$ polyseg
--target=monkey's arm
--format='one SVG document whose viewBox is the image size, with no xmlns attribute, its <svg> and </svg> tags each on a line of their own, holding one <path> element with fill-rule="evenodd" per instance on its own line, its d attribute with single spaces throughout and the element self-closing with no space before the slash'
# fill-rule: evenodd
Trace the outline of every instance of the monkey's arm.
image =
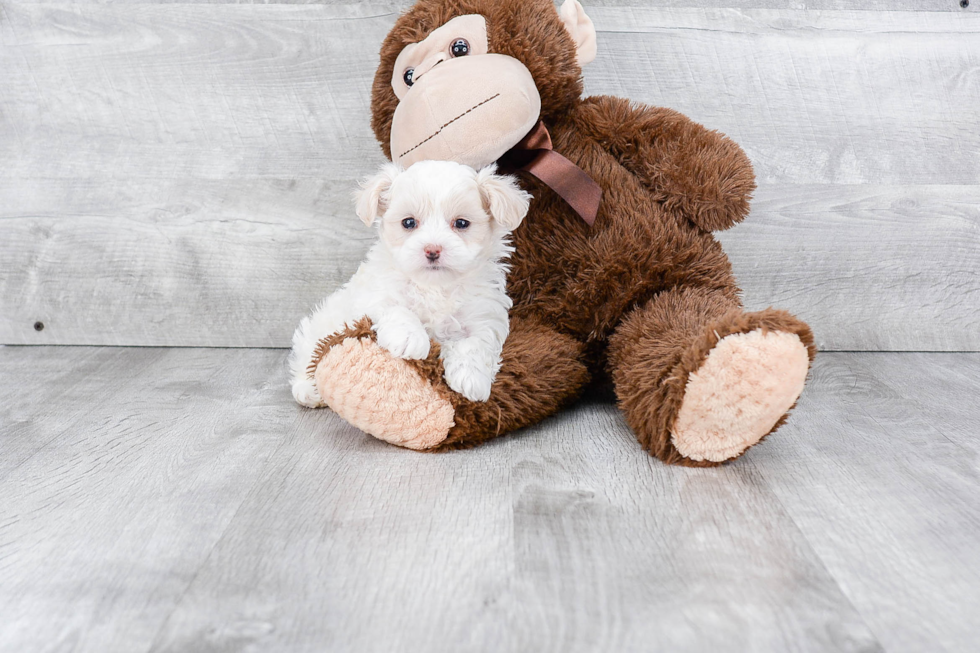
<svg viewBox="0 0 980 653">
<path fill-rule="evenodd" d="M 754 175 L 750 161 L 738 145 L 721 134 L 708 129 L 673 110 L 630 103 L 627 99 L 605 96 L 596 96 L 585 99 L 576 111 L 575 120 L 579 129 L 590 136 L 612 154 L 626 168 L 638 177 L 663 204 L 666 209 L 686 217 L 702 228 L 710 231 L 726 229 L 741 221 L 748 213 L 751 194 L 755 187 Z"/>
</svg>

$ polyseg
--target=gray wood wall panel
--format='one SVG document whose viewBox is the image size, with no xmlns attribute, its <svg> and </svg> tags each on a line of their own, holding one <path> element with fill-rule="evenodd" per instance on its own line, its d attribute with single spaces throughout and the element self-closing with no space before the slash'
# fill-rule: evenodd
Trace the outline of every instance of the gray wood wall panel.
<svg viewBox="0 0 980 653">
<path fill-rule="evenodd" d="M 53 177 L 326 177 L 369 170 L 378 149 L 368 126 L 369 89 L 380 41 L 396 16 L 368 14 L 370 7 L 270 5 L 90 6 L 6 5 L 1 62 L 11 72 L 4 97 L 3 176 L 18 178 Z M 761 181 L 792 183 L 976 184 L 980 178 L 976 121 L 970 113 L 979 91 L 972 70 L 980 56 L 980 14 L 897 12 L 806 12 L 800 11 L 595 8 L 600 30 L 598 59 L 584 70 L 587 92 L 622 95 L 638 101 L 673 107 L 730 135 L 747 148 Z"/>
<path fill-rule="evenodd" d="M 30 343 L 125 344 L 195 346 L 286 346 L 299 319 L 326 293 L 350 277 L 374 236 L 355 216 L 347 196 L 355 180 L 340 181 L 255 179 L 251 180 L 178 180 L 163 184 L 155 180 L 127 180 L 114 184 L 80 179 L 67 193 L 59 180 L 33 183 L 28 217 L 7 216 L 0 207 L 0 221 L 8 240 L 0 250 L 0 268 L 8 271 L 0 281 L 0 294 L 5 302 L 0 339 Z M 22 191 L 0 182 L 0 206 L 11 206 L 2 199 Z M 41 333 L 34 330 L 36 320 L 46 325 Z"/>
<path fill-rule="evenodd" d="M 980 180 L 980 134 L 972 108 L 980 97 L 980 83 L 971 72 L 980 62 L 980 14 L 882 12 L 877 14 L 854 12 L 616 8 L 593 13 L 602 26 L 595 69 L 584 69 L 587 92 L 620 95 L 642 102 L 672 107 L 730 136 L 742 145 L 753 161 L 760 182 L 863 184 L 977 184 Z"/>
<path fill-rule="evenodd" d="M 719 236 L 732 260 L 737 277 L 742 282 L 746 306 L 757 310 L 772 305 L 790 310 L 810 322 L 820 348 L 851 350 L 920 350 L 959 351 L 980 349 L 980 186 L 762 185 L 747 222 Z"/>
<path fill-rule="evenodd" d="M 179 4 L 37 5 L 8 1 L 0 8 L 0 181 L 0 343 L 286 346 L 295 323 L 322 295 L 349 277 L 371 239 L 352 215 L 349 194 L 356 180 L 383 160 L 368 126 L 369 89 L 379 45 L 400 3 L 304 5 Z M 814 324 L 820 346 L 832 349 L 980 350 L 980 214 L 980 132 L 974 108 L 980 103 L 980 15 L 917 2 L 898 6 L 925 11 L 855 11 L 845 3 L 823 4 L 843 11 L 772 9 L 763 1 L 758 9 L 597 6 L 590 11 L 599 30 L 599 59 L 584 70 L 587 90 L 676 108 L 740 141 L 753 160 L 762 185 L 748 223 L 722 235 L 752 309 L 772 304 L 790 309 Z"/>
<path fill-rule="evenodd" d="M 369 125 L 370 87 L 376 65 L 378 47 L 395 16 L 370 16 L 369 7 L 189 5 L 5 5 L 4 11 L 0 67 L 17 73 L 5 78 L 3 137 L 0 141 L 0 176 L 17 179 L 56 178 L 150 178 L 164 180 L 186 177 L 220 179 L 249 177 L 330 178 L 372 167 L 363 159 L 367 152 L 381 159 Z"/>
<path fill-rule="evenodd" d="M 953 12 L 975 11 L 975 7 L 962 7 L 959 0 L 590 0 L 584 4 L 588 12 L 598 7 L 726 8 L 748 9 L 753 8 L 809 10 L 900 11 Z M 307 5 L 350 5 L 351 0 L 99 0 L 104 4 L 281 4 Z M 375 13 L 399 12 L 411 6 L 414 0 L 392 0 L 372 2 L 359 2 L 360 5 L 370 5 Z M 556 5 L 560 5 L 562 0 L 555 0 Z"/>
<path fill-rule="evenodd" d="M 129 180 L 112 185 L 80 179 L 67 194 L 59 181 L 32 182 L 28 205 L 19 185 L 0 182 L 0 219 L 9 241 L 0 251 L 0 293 L 8 303 L 0 335 L 12 342 L 103 344 L 285 346 L 300 317 L 327 292 L 350 277 L 374 235 L 353 216 L 346 197 L 350 181 L 258 179 L 249 181 L 199 180 L 173 182 L 159 202 L 147 202 L 147 196 L 164 193 L 154 180 Z M 912 186 L 764 185 L 759 191 L 751 219 L 720 237 L 734 263 L 749 309 L 781 306 L 811 321 L 821 349 L 976 350 L 980 321 L 977 271 L 980 265 L 980 188 L 973 186 Z M 22 214 L 3 210 L 20 201 Z M 36 320 L 46 324 L 42 332 L 33 330 Z M 104 215 L 107 205 L 115 205 L 114 215 Z"/>
</svg>

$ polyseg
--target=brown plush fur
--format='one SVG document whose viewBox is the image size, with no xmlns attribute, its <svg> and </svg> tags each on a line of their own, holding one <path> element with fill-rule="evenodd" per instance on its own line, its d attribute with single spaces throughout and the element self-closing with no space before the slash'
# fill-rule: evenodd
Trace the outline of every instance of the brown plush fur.
<svg viewBox="0 0 980 653">
<path fill-rule="evenodd" d="M 473 402 L 448 388 L 443 379 L 444 367 L 439 357 L 440 347 L 434 341 L 427 359 L 406 361 L 429 381 L 439 394 L 451 402 L 455 410 L 455 424 L 448 437 L 435 451 L 471 447 L 497 436 L 540 421 L 574 399 L 589 380 L 589 374 L 583 360 L 583 343 L 548 327 L 521 319 L 511 321 L 511 332 L 504 345 L 503 364 L 496 378 L 490 399 L 486 402 Z M 364 318 L 345 330 L 320 341 L 309 370 L 311 374 L 329 349 L 348 338 L 377 340 L 368 318 Z"/>
<path fill-rule="evenodd" d="M 630 314 L 611 339 L 609 347 L 609 364 L 619 400 L 628 422 L 643 446 L 665 462 L 693 466 L 712 466 L 718 464 L 708 461 L 692 461 L 679 454 L 671 441 L 670 432 L 684 397 L 689 375 L 697 370 L 718 341 L 732 333 L 747 333 L 756 329 L 794 333 L 806 347 L 811 363 L 816 353 L 812 333 L 806 325 L 786 312 L 769 309 L 755 313 L 743 313 L 738 304 L 718 293 L 696 289 L 674 289 L 665 292 Z M 769 432 L 774 431 L 786 421 L 784 415 Z"/>
<path fill-rule="evenodd" d="M 806 325 L 787 313 L 773 310 L 744 314 L 729 261 L 710 231 L 729 227 L 746 217 L 755 183 L 750 162 L 735 143 L 674 111 L 638 105 L 613 97 L 580 98 L 582 87 L 573 44 L 550 0 L 421 0 L 396 22 L 383 44 L 373 90 L 372 128 L 388 157 L 391 120 L 398 101 L 388 83 L 399 51 L 455 16 L 479 12 L 487 18 L 490 50 L 517 58 L 530 70 L 542 97 L 542 116 L 557 150 L 589 174 L 604 190 L 595 226 L 590 228 L 553 191 L 527 175 L 521 183 L 534 197 L 528 216 L 516 233 L 507 290 L 513 299 L 511 334 L 504 348 L 502 368 L 487 404 L 470 403 L 446 387 L 435 347 L 427 360 L 415 363 L 419 372 L 454 403 L 457 423 L 440 449 L 470 446 L 544 418 L 576 396 L 604 359 L 627 419 L 642 444 L 664 462 L 702 466 L 717 464 L 686 459 L 671 445 L 670 430 L 684 396 L 686 381 L 722 336 L 760 328 L 796 333 L 814 357 L 813 337 Z M 374 337 L 363 323 L 339 337 Z"/>
</svg>

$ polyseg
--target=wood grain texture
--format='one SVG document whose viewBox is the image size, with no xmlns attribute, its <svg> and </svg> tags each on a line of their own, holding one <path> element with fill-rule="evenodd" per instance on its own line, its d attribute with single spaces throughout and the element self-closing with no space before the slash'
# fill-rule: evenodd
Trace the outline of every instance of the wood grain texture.
<svg viewBox="0 0 980 653">
<path fill-rule="evenodd" d="M 17 348 L 0 348 L 0 396 L 20 397 L 0 404 L 0 460 L 29 440 L 40 446 L 0 477 L 0 650 L 153 651 L 673 651 L 971 651 L 980 634 L 980 478 L 976 444 L 965 429 L 979 417 L 974 399 L 980 383 L 980 354 L 831 353 L 820 356 L 793 420 L 771 439 L 734 464 L 711 470 L 670 469 L 643 453 L 612 403 L 596 396 L 531 429 L 473 450 L 434 455 L 396 449 L 360 433 L 329 412 L 300 409 L 289 401 L 282 351 Z M 122 389 L 112 384 L 134 368 L 145 373 Z M 33 392 L 50 400 L 22 403 Z M 9 429 L 31 418 L 34 429 Z"/>
<path fill-rule="evenodd" d="M 762 475 L 886 651 L 973 650 L 980 634 L 980 570 L 980 478 L 975 425 L 970 437 L 956 431 L 971 410 L 974 426 L 978 421 L 975 397 L 980 389 L 976 372 L 980 359 L 976 354 L 933 354 L 835 353 L 821 356 L 795 417 L 770 445 L 757 450 L 750 465 Z M 932 382 L 938 371 L 955 361 L 973 374 L 946 376 L 944 386 Z"/>
<path fill-rule="evenodd" d="M 608 8 L 592 13 L 601 27 L 595 68 L 583 71 L 587 93 L 625 96 L 639 102 L 670 107 L 730 136 L 746 150 L 761 182 L 860 184 L 977 184 L 980 179 L 980 137 L 972 108 L 980 97 L 980 81 L 973 72 L 980 63 L 980 14 L 880 12 L 872 18 L 865 12 L 748 10 Z"/>
<path fill-rule="evenodd" d="M 980 451 L 980 426 L 976 413 L 977 398 L 980 393 L 980 354 L 955 355 L 938 357 L 916 352 L 892 356 L 861 359 L 871 365 L 877 379 L 888 388 L 889 392 L 903 397 L 915 412 L 931 424 L 948 440 L 972 452 L 975 460 Z M 911 366 L 917 370 L 913 377 L 906 373 Z"/>
<path fill-rule="evenodd" d="M 907 350 L 966 351 L 980 349 L 980 209 L 980 186 L 930 186 L 926 187 L 805 185 L 764 185 L 758 190 L 752 215 L 745 223 L 718 235 L 732 261 L 748 308 L 758 310 L 772 305 L 792 311 L 809 322 L 814 331 L 818 347 L 824 350 Z"/>
<path fill-rule="evenodd" d="M 118 395 L 131 391 L 132 386 L 148 368 L 165 356 L 164 350 L 127 350 L 103 348 L 73 348 L 47 352 L 39 356 L 37 351 L 29 348 L 3 349 L 1 370 L 4 378 L 0 422 L 0 431 L 3 435 L 3 454 L 0 458 L 0 479 L 5 477 L 39 451 L 47 446 L 73 424 L 89 415 Z M 61 410 L 51 411 L 50 406 L 61 405 Z"/>
<path fill-rule="evenodd" d="M 0 413 L 0 459 L 32 447 L 33 453 L 0 477 L 0 615 L 0 650 L 144 651 L 249 491 L 265 459 L 291 434 L 298 413 L 287 401 L 281 351 L 180 350 L 116 350 L 95 355 L 112 357 L 94 374 L 75 377 L 82 390 L 28 373 L 2 376 L 3 391 L 23 385 L 50 399 L 34 411 L 33 429 L 7 429 L 19 410 L 4 403 Z M 0 367 L 12 359 L 33 358 L 40 370 L 62 361 L 73 373 L 84 374 L 86 364 L 72 365 L 73 354 L 62 349 L 14 351 L 0 349 Z M 125 389 L 116 380 L 128 377 Z"/>
<path fill-rule="evenodd" d="M 513 473 L 515 546 L 517 554 L 517 582 L 513 607 L 523 644 L 510 650 L 547 651 L 782 651 L 879 651 L 879 643 L 846 599 L 759 476 L 743 465 L 711 470 L 690 470 L 664 466 L 641 450 L 614 404 L 589 402 L 548 422 L 546 431 L 524 435 L 512 445 L 517 451 Z"/>
<path fill-rule="evenodd" d="M 947 356 L 935 356 L 919 352 L 907 352 L 890 356 L 854 356 L 852 365 L 863 373 L 873 374 L 876 382 L 882 384 L 881 392 L 901 399 L 922 421 L 927 423 L 946 439 L 969 452 L 966 456 L 975 466 L 980 465 L 980 429 L 976 412 L 977 396 L 980 392 L 980 354 L 955 354 Z M 915 369 L 915 375 L 907 374 L 910 367 Z"/>
<path fill-rule="evenodd" d="M 938 0 L 757 0 L 590 0 L 584 4 L 587 11 L 594 7 L 630 7 L 696 8 L 806 10 L 843 10 L 879 12 L 884 11 L 896 11 L 961 12 L 965 9 L 959 5 L 959 1 Z"/>
<path fill-rule="evenodd" d="M 150 651 L 216 651 L 245 648 L 258 651 L 430 651 L 481 650 L 487 643 L 505 641 L 507 624 L 496 605 L 514 577 L 514 568 L 508 454 L 497 449 L 471 456 L 421 454 L 397 449 L 366 436 L 327 411 L 303 411 L 304 419 L 267 466 L 252 493 L 157 636 Z"/>
<path fill-rule="evenodd" d="M 17 72 L 6 79 L 0 108 L 5 118 L 0 129 L 0 176 L 17 179 L 60 178 L 148 178 L 163 180 L 186 177 L 216 179 L 261 177 L 331 179 L 371 168 L 382 157 L 369 126 L 370 89 L 380 43 L 395 19 L 395 14 L 372 15 L 370 6 L 348 5 L 325 6 L 93 5 L 7 5 L 1 25 L 0 67 Z"/>
<path fill-rule="evenodd" d="M 754 8 L 776 9 L 880 11 L 888 10 L 942 12 L 958 12 L 971 11 L 970 7 L 961 7 L 958 0 L 590 0 L 583 4 L 588 12 L 598 7 L 634 7 L 707 8 L 741 9 Z M 214 4 L 218 5 L 267 4 L 325 5 L 349 4 L 344 0 L 99 0 L 104 4 Z M 373 11 L 379 13 L 402 11 L 413 4 L 413 0 L 390 0 L 374 2 L 359 2 L 358 5 L 370 5 Z M 555 0 L 557 6 L 562 0 Z"/>
<path fill-rule="evenodd" d="M 297 438 L 242 509 L 154 643 L 153 651 L 214 650 L 247 645 L 255 650 L 416 651 L 500 650 L 553 652 L 683 650 L 875 650 L 875 639 L 758 481 L 733 470 L 691 475 L 659 465 L 640 450 L 612 404 L 588 404 L 514 438 L 465 452 L 431 456 L 395 451 L 345 426 L 324 442 L 316 432 Z M 287 568 L 269 560 L 292 560 Z"/>
<path fill-rule="evenodd" d="M 192 5 L 7 5 L 4 10 L 0 63 L 10 72 L 0 104 L 5 117 L 0 145 L 0 175 L 16 178 L 137 177 L 227 177 L 334 178 L 368 170 L 379 149 L 368 127 L 369 87 L 377 61 L 378 45 L 397 15 L 369 5 Z M 612 94 L 677 109 L 732 136 L 747 149 L 762 181 L 795 183 L 976 184 L 980 179 L 980 163 L 975 155 L 980 140 L 971 111 L 980 93 L 973 70 L 980 59 L 980 16 L 974 13 L 814 11 L 595 7 L 593 14 L 599 30 L 599 56 L 585 70 L 586 92 Z"/>
<path fill-rule="evenodd" d="M 354 182 L 261 179 L 245 181 L 196 180 L 166 183 L 132 180 L 109 184 L 85 180 L 66 190 L 60 182 L 47 180 L 30 184 L 29 199 L 14 213 L 3 199 L 22 194 L 23 185 L 0 182 L 0 227 L 7 239 L 0 249 L 0 295 L 4 311 L 0 320 L 0 341 L 48 344 L 71 342 L 79 344 L 210 346 L 287 346 L 296 325 L 315 303 L 350 277 L 375 236 L 355 217 L 348 196 Z M 39 319 L 46 327 L 38 333 L 33 326 Z"/>
<path fill-rule="evenodd" d="M 318 299 L 350 277 L 371 237 L 354 219 L 348 197 L 357 179 L 383 160 L 368 126 L 369 88 L 380 42 L 401 6 L 397 3 L 327 4 L 42 4 L 5 2 L 0 13 L 0 248 L 0 342 L 30 344 L 286 346 L 297 322 Z M 785 306 L 813 324 L 821 348 L 849 350 L 980 350 L 980 233 L 980 137 L 974 110 L 980 100 L 980 15 L 968 11 L 857 11 L 845 2 L 804 5 L 808 10 L 773 8 L 760 0 L 761 8 L 623 6 L 614 2 L 591 10 L 599 31 L 599 58 L 584 71 L 588 93 L 609 93 L 679 109 L 738 140 L 750 155 L 762 182 L 750 221 L 723 236 L 750 307 Z M 903 9 L 929 8 L 909 1 Z"/>
<path fill-rule="evenodd" d="M 108 185 L 86 179 L 67 192 L 57 180 L 30 183 L 29 201 L 21 200 L 23 185 L 0 182 L 0 227 L 8 238 L 0 253 L 0 306 L 0 341 L 37 344 L 59 343 L 212 346 L 287 346 L 294 326 L 319 299 L 350 278 L 374 237 L 353 215 L 346 192 L 349 182 L 263 179 L 233 182 L 210 180 L 174 182 L 164 191 L 156 181 L 129 181 Z M 759 189 L 751 219 L 719 236 L 733 262 L 749 308 L 784 307 L 811 323 L 820 349 L 927 350 L 980 350 L 980 187 L 787 186 L 767 184 Z M 105 215 L 105 206 L 114 204 L 116 217 Z M 40 319 L 46 327 L 39 333 L 32 326 Z M 163 195 L 159 202 L 146 199 L 156 193 Z"/>
<path fill-rule="evenodd" d="M 396 449 L 361 434 L 327 411 L 309 411 L 290 405 L 280 351 L 171 350 L 148 367 L 144 385 L 102 403 L 0 481 L 5 502 L 0 509 L 0 605 L 8 626 L 0 630 L 0 651 L 61 647 L 79 651 L 192 650 L 318 651 L 599 650 L 839 651 L 878 650 L 877 641 L 755 469 L 742 465 L 707 471 L 665 468 L 641 450 L 613 404 L 593 400 L 519 435 L 470 451 L 433 456 Z M 139 367 L 145 350 L 116 350 L 124 355 L 108 368 Z M 43 365 L 64 355 L 59 347 L 26 350 Z M 36 378 L 4 376 L 3 385 L 40 385 Z M 0 348 L 0 363 L 22 351 Z"/>
</svg>

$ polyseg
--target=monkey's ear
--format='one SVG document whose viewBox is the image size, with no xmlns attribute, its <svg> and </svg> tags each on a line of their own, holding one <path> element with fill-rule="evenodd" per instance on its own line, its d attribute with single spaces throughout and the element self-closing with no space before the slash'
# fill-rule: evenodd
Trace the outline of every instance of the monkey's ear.
<svg viewBox="0 0 980 653">
<path fill-rule="evenodd" d="M 576 45 L 578 65 L 584 66 L 594 60 L 597 52 L 596 37 L 596 32 L 593 22 L 586 14 L 584 9 L 578 0 L 565 0 L 560 9 L 560 17 Z"/>
<path fill-rule="evenodd" d="M 518 227 L 528 212 L 529 203 L 532 198 L 530 194 L 520 189 L 514 177 L 496 175 L 496 164 L 491 164 L 477 172 L 477 181 L 484 203 L 488 207 L 493 220 L 507 231 L 512 231 Z"/>
<path fill-rule="evenodd" d="M 356 213 L 365 225 L 370 226 L 381 217 L 387 208 L 388 192 L 395 178 L 400 174 L 401 169 L 392 162 L 384 165 L 378 173 L 362 182 L 359 189 L 354 194 L 356 206 Z"/>
</svg>

